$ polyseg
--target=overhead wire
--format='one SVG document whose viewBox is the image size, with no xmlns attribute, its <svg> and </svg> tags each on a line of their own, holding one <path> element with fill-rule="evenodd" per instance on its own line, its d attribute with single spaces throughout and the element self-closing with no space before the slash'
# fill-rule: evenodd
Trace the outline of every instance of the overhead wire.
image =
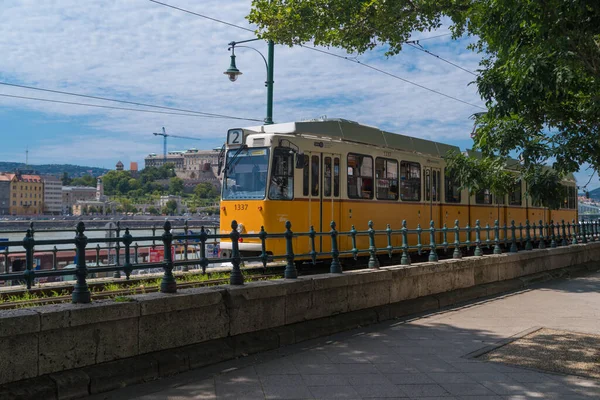
<svg viewBox="0 0 600 400">
<path fill-rule="evenodd" d="M 236 119 L 263 122 L 262 120 L 254 119 L 247 119 L 243 118 L 222 116 L 218 117 L 214 116 L 198 114 L 182 113 L 172 112 L 166 111 L 148 110 L 131 108 L 101 105 L 86 103 L 64 101 L 52 99 L 47 99 L 34 97 L 14 95 L 0 93 L 0 96 L 4 97 L 20 99 L 31 100 L 54 103 L 100 108 L 107 109 L 130 111 L 138 112 L 173 115 L 195 117 Z"/>
<path fill-rule="evenodd" d="M 472 71 L 471 71 L 440 56 L 435 54 L 424 48 L 417 43 L 420 41 L 416 41 L 415 40 L 416 44 L 414 44 L 410 42 L 406 42 L 407 45 L 418 50 L 437 58 L 438 59 L 451 65 L 468 73 L 472 75 L 477 76 L 477 74 Z"/>
<path fill-rule="evenodd" d="M 232 116 L 185 109 L 170 107 L 156 105 L 138 102 L 115 99 L 105 97 L 89 95 L 72 92 L 63 91 L 37 87 L 5 82 L 0 81 L 0 85 L 27 89 L 57 94 L 73 96 L 98 100 L 114 102 L 152 108 L 162 109 L 166 110 L 179 112 L 179 114 L 171 113 L 173 115 L 180 115 L 195 114 L 199 116 L 211 117 L 216 118 L 233 119 L 263 122 L 259 119 L 256 119 Z M 77 104 L 70 102 L 62 102 L 66 104 Z M 4 97 L 15 97 L 11 95 L 4 95 Z M 100 106 L 103 108 L 109 108 L 109 106 Z M 39 98 L 29 98 L 34 100 Z M 86 104 L 89 106 L 93 106 L 88 103 Z M 128 109 L 131 110 L 140 110 L 138 109 Z M 50 99 L 46 99 L 47 102 Z"/>
<path fill-rule="evenodd" d="M 312 50 L 350 61 L 384 74 L 407 83 L 418 87 L 428 91 L 465 104 L 474 107 L 485 110 L 485 108 L 465 101 L 438 91 L 427 87 L 383 70 L 361 62 L 353 58 L 342 56 L 323 50 L 312 47 L 308 47 L 300 44 L 299 46 L 307 49 Z M 244 30 L 254 32 L 253 30 L 237 25 L 213 18 L 161 2 L 154 0 L 148 0 L 148 1 L 185 12 L 194 15 Z M 418 40 L 424 40 L 451 35 L 451 33 L 444 34 Z"/>
<path fill-rule="evenodd" d="M 436 90 L 432 89 L 420 84 L 406 79 L 399 76 L 383 70 L 350 57 L 343 56 L 320 49 L 308 47 L 301 45 L 299 45 L 305 48 L 340 58 L 358 64 L 389 76 L 407 83 L 418 87 L 428 91 L 445 97 L 462 103 L 473 107 L 485 110 L 485 108 L 480 106 L 460 99 Z"/>
</svg>

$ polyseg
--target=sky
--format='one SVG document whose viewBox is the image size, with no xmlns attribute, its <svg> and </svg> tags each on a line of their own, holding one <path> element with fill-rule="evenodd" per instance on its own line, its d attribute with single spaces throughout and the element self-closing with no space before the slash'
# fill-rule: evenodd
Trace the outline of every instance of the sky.
<svg viewBox="0 0 600 400">
<path fill-rule="evenodd" d="M 266 114 L 265 64 L 260 55 L 250 49 L 236 48 L 237 67 L 244 73 L 232 84 L 223 73 L 229 66 L 228 42 L 254 38 L 253 33 L 143 0 L 2 0 L 0 6 L 0 82 L 17 84 L 243 118 L 263 120 Z M 418 84 L 472 104 L 468 105 L 426 90 L 349 61 L 300 47 L 276 46 L 274 64 L 274 122 L 289 122 L 323 117 L 348 119 L 389 131 L 456 145 L 462 149 L 471 148 L 472 114 L 481 111 L 483 104 L 473 83 L 474 76 L 425 53 L 407 46 L 398 56 L 386 57 L 382 48 L 361 55 L 349 54 L 337 48 L 321 49 L 357 60 Z M 159 114 L 61 104 L 0 96 L 0 161 L 25 162 L 27 149 L 30 164 L 65 163 L 111 168 L 120 160 L 127 166 L 134 160 L 143 168 L 144 157 L 151 153 L 162 154 L 162 138 L 151 135 L 165 127 L 167 133 L 195 138 L 199 140 L 168 138 L 168 150 L 209 149 L 222 146 L 227 129 L 257 125 L 257 122 L 235 119 Z M 413 39 L 427 39 L 419 43 L 429 51 L 471 71 L 476 71 L 480 57 L 466 48 L 469 38 L 453 41 L 450 36 L 433 37 L 449 33 L 446 25 L 434 32 L 414 32 Z M 163 0 L 168 4 L 251 29 L 245 17 L 250 12 L 251 0 Z M 0 94 L 141 109 L 135 106 L 0 85 Z M 267 56 L 267 45 L 262 40 L 246 44 Z M 583 171 L 575 176 L 581 186 L 589 180 L 589 174 Z M 588 188 L 599 186 L 597 175 Z"/>
</svg>

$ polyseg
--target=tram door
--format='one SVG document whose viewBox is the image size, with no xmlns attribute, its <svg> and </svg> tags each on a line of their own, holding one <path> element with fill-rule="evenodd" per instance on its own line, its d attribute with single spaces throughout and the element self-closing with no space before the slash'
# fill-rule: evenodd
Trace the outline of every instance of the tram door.
<svg viewBox="0 0 600 400">
<path fill-rule="evenodd" d="M 442 220 L 441 215 L 441 199 L 442 195 L 441 190 L 441 169 L 427 166 L 425 169 L 425 198 L 427 210 L 424 215 L 429 215 L 429 220 L 433 220 L 436 228 L 439 228 Z"/>
<path fill-rule="evenodd" d="M 339 200 L 340 196 L 340 183 L 341 159 L 340 154 L 311 152 L 308 156 L 308 166 L 305 165 L 304 188 L 304 194 L 308 196 L 308 218 L 309 226 L 312 225 L 317 233 L 321 232 L 326 233 L 330 232 L 330 221 L 336 221 L 337 229 L 340 230 L 340 219 L 341 213 Z M 318 252 L 327 252 L 331 250 L 331 240 L 329 236 L 320 236 L 315 239 L 315 250 Z"/>
</svg>

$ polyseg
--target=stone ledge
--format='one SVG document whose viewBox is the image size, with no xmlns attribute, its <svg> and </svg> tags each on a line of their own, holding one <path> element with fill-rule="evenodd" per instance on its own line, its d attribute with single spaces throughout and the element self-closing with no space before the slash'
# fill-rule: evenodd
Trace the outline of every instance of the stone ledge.
<svg viewBox="0 0 600 400">
<path fill-rule="evenodd" d="M 51 399 L 59 400 L 80 398 L 87 395 L 105 392 L 134 384 L 145 382 L 248 355 L 289 345 L 392 319 L 405 318 L 415 315 L 434 311 L 447 307 L 520 289 L 526 286 L 540 281 L 541 277 L 548 279 L 553 278 L 549 273 L 537 274 L 536 279 L 516 279 L 477 286 L 366 309 L 259 331 L 209 341 L 198 344 L 128 358 L 11 383 L 0 387 L 0 400 Z M 558 275 L 563 276 L 581 275 L 586 272 L 597 271 L 600 267 L 593 265 L 585 265 L 562 269 Z"/>
</svg>

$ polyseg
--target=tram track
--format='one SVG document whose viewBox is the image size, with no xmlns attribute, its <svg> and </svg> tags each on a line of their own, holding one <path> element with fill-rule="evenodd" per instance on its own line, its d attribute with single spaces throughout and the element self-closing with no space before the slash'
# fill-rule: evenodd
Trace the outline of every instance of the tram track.
<svg viewBox="0 0 600 400">
<path fill-rule="evenodd" d="M 103 300 L 108 299 L 123 298 L 123 301 L 128 301 L 126 297 L 130 296 L 158 292 L 161 286 L 147 286 L 142 285 L 138 286 L 131 285 L 130 287 L 117 290 L 108 290 L 97 292 L 92 291 L 91 296 L 92 300 Z M 26 308 L 54 304 L 68 303 L 72 299 L 70 294 L 57 296 L 32 298 L 15 301 L 7 301 L 0 303 L 0 310 L 22 308 Z M 230 281 L 227 276 L 226 278 L 210 279 L 198 282 L 177 282 L 177 290 L 190 288 L 214 286 L 226 284 Z M 273 279 L 283 277 L 283 275 L 278 273 L 273 273 L 269 274 L 249 274 L 244 278 L 247 282 Z"/>
</svg>

